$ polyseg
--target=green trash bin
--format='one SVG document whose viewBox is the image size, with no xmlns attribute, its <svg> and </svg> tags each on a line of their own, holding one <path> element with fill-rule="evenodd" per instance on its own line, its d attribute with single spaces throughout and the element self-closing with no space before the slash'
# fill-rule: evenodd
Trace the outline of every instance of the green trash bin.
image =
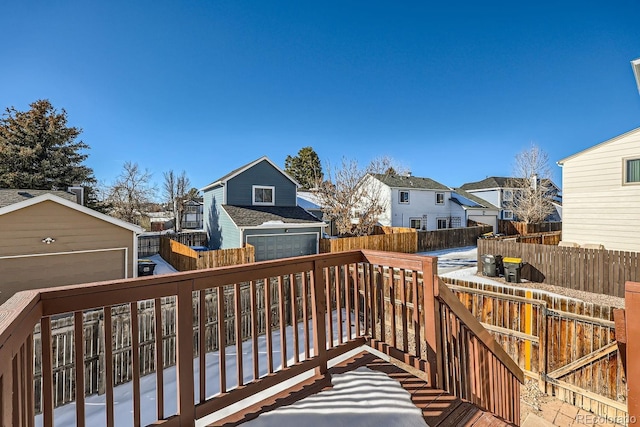
<svg viewBox="0 0 640 427">
<path fill-rule="evenodd" d="M 521 283 L 521 269 L 523 265 L 521 258 L 505 257 L 503 260 L 504 272 L 505 280 L 508 282 L 517 283 Z"/>
</svg>

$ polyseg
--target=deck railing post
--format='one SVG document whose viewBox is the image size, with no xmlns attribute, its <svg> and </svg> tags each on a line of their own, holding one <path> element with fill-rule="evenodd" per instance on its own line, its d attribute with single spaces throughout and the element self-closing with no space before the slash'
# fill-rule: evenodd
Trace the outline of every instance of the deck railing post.
<svg viewBox="0 0 640 427">
<path fill-rule="evenodd" d="M 630 282 L 626 282 L 625 289 L 625 310 L 626 332 L 626 349 L 627 353 L 632 355 L 640 353 L 640 283 Z M 636 419 L 640 418 L 640 359 L 633 357 L 626 358 L 627 366 L 626 372 L 627 382 L 627 395 L 628 413 L 629 419 Z"/>
<path fill-rule="evenodd" d="M 192 289 L 193 287 L 191 282 L 178 282 L 176 311 L 177 337 L 177 378 L 178 400 L 178 411 L 180 419 L 180 426 L 195 426 L 194 385 L 193 350 L 193 304 Z"/>
<path fill-rule="evenodd" d="M 326 324 L 327 304 L 324 287 L 323 272 L 323 267 L 314 260 L 314 268 L 311 275 L 311 280 L 312 298 L 311 296 L 312 308 L 313 336 L 314 344 L 314 355 L 318 357 L 318 361 L 319 365 L 317 369 L 317 373 L 323 375 L 327 372 L 327 365 L 328 361 L 327 350 Z M 333 321 L 330 317 L 328 321 Z"/>
<path fill-rule="evenodd" d="M 430 384 L 434 387 L 438 386 L 439 379 L 438 378 L 437 359 L 438 343 L 437 336 L 440 332 L 435 328 L 439 323 L 436 322 L 436 302 L 436 291 L 437 281 L 433 280 L 437 273 L 437 258 L 427 258 L 422 262 L 423 284 L 423 306 L 424 331 L 426 345 L 427 367 L 427 373 Z"/>
</svg>

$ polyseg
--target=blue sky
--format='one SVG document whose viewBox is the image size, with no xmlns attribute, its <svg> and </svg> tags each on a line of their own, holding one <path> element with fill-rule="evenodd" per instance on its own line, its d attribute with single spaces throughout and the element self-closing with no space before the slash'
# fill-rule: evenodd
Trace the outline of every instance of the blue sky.
<svg viewBox="0 0 640 427">
<path fill-rule="evenodd" d="M 535 142 L 550 155 L 556 182 L 561 185 L 561 172 L 555 161 L 640 126 L 640 98 L 629 62 L 640 56 L 640 4 L 637 0 L 591 1 L 498 1 L 404 2 L 358 1 L 346 2 L 162 0 L 61 1 L 25 0 L 5 3 L 0 19 L 3 37 L 0 71 L 0 106 L 26 110 L 35 99 L 49 99 L 57 109 L 66 108 L 70 124 L 83 128 L 82 140 L 90 146 L 88 164 L 102 183 L 111 183 L 126 161 L 138 162 L 160 184 L 163 172 L 185 170 L 193 185 L 200 188 L 230 171 L 265 154 L 283 168 L 286 156 L 311 145 L 325 165 L 338 165 L 343 157 L 366 165 L 373 157 L 390 156 L 415 174 L 453 186 L 494 176 L 510 176 L 515 155 Z"/>
</svg>

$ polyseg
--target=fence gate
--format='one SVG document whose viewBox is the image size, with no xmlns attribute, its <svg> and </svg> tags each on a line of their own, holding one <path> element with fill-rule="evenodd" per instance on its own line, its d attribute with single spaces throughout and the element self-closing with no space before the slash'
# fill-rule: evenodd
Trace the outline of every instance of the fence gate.
<svg viewBox="0 0 640 427">
<path fill-rule="evenodd" d="M 539 291 L 505 286 L 464 282 L 449 278 L 443 278 L 449 287 L 519 365 L 527 377 L 536 381 L 541 391 L 600 416 L 621 419 L 627 415 L 626 392 L 626 382 L 615 336 L 612 308 Z"/>
</svg>

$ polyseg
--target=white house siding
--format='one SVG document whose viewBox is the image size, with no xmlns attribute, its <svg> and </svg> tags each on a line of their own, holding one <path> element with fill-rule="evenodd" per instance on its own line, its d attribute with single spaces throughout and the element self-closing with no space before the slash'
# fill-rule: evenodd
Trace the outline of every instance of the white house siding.
<svg viewBox="0 0 640 427">
<path fill-rule="evenodd" d="M 427 230 L 437 230 L 437 218 L 445 218 L 449 219 L 451 216 L 451 191 L 442 191 L 415 189 L 405 189 L 393 188 L 391 191 L 391 201 L 393 214 L 391 225 L 397 227 L 409 227 L 411 218 L 422 218 L 425 214 L 427 217 Z M 409 203 L 399 203 L 399 191 L 409 191 Z M 441 192 L 445 194 L 444 199 L 444 204 L 440 205 L 436 205 L 436 192 Z"/>
<path fill-rule="evenodd" d="M 591 243 L 602 244 L 608 249 L 640 252 L 640 184 L 623 185 L 624 158 L 640 158 L 640 128 L 561 161 L 563 170 L 563 240 L 582 244 Z"/>
</svg>

